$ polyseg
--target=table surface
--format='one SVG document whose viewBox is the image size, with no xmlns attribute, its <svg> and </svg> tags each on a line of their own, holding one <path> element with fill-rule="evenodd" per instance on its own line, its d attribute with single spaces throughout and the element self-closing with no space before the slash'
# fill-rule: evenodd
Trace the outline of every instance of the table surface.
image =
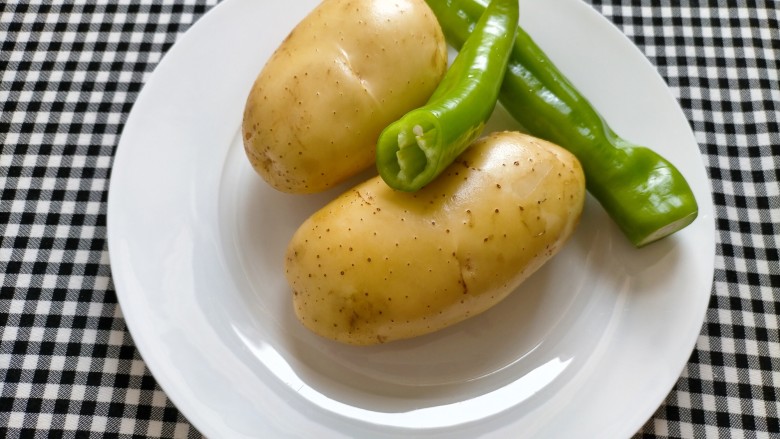
<svg viewBox="0 0 780 439">
<path fill-rule="evenodd" d="M 217 0 L 125 1 L 68 2 L 55 5 L 13 0 L 0 3 L 0 272 L 0 437 L 197 437 L 201 436 L 168 399 L 142 361 L 127 330 L 113 287 L 106 243 L 106 204 L 112 161 L 126 117 L 150 73 L 178 37 L 216 4 Z M 699 143 L 712 186 L 716 220 L 715 274 L 709 308 L 695 348 L 674 389 L 636 437 L 780 437 L 780 417 L 776 400 L 780 398 L 780 258 L 778 254 L 780 210 L 780 5 L 772 0 L 709 2 L 710 7 L 688 2 L 672 7 L 666 2 L 590 1 L 591 5 L 624 32 L 655 65 L 679 101 Z"/>
</svg>

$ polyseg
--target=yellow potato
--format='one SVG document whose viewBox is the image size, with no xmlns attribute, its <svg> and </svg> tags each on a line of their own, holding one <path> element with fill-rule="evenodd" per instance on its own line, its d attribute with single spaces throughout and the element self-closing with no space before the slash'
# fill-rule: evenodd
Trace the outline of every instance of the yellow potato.
<svg viewBox="0 0 780 439">
<path fill-rule="evenodd" d="M 292 290 L 295 313 L 304 325 L 321 336 L 349 344 L 365 345 L 412 337 L 438 330 L 483 312 L 504 298 L 559 250 L 570 236 L 579 220 L 585 196 L 584 176 L 580 164 L 572 154 L 553 144 L 516 132 L 493 133 L 476 142 L 434 182 L 415 193 L 393 191 L 377 176 L 344 193 L 307 219 L 294 234 L 286 252 L 286 276 Z"/>
<path fill-rule="evenodd" d="M 375 143 L 381 130 L 410 110 L 425 103 L 443 76 L 447 65 L 447 50 L 442 31 L 434 15 L 423 0 L 325 0 L 299 23 L 268 61 L 254 83 L 245 106 L 242 129 L 245 150 L 255 170 L 275 189 L 293 193 L 315 193 L 331 187 L 373 164 L 375 157 Z"/>
</svg>

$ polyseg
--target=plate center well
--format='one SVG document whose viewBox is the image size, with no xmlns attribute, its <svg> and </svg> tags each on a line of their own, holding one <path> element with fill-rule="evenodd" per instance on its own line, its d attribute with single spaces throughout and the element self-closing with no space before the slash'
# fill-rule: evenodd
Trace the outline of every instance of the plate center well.
<svg viewBox="0 0 780 439">
<path fill-rule="evenodd" d="M 228 255 L 234 278 L 239 279 L 236 297 L 227 298 L 226 305 L 246 310 L 249 317 L 236 325 L 243 341 L 256 356 L 260 367 L 273 367 L 283 362 L 285 366 L 275 375 L 295 374 L 295 378 L 281 377 L 282 381 L 302 383 L 350 404 L 360 404 L 361 394 L 384 395 L 390 398 L 403 398 L 415 406 L 434 406 L 478 396 L 514 383 L 516 396 L 530 397 L 557 379 L 576 356 L 573 348 L 567 357 L 559 354 L 574 321 L 581 319 L 582 313 L 599 302 L 617 300 L 611 295 L 600 297 L 591 294 L 598 283 L 606 280 L 594 276 L 602 262 L 593 244 L 599 234 L 576 234 L 564 250 L 501 303 L 481 315 L 441 331 L 417 338 L 368 347 L 347 346 L 318 337 L 302 326 L 294 315 L 290 290 L 284 277 L 284 252 L 293 233 L 306 218 L 346 189 L 373 175 L 372 169 L 325 193 L 313 195 L 285 194 L 272 189 L 254 172 L 244 154 L 238 133 L 228 149 L 220 193 L 220 222 L 224 250 Z M 269 362 L 262 356 L 272 348 L 275 360 Z M 605 319 L 590 330 L 604 331 Z M 377 406 L 376 410 L 392 410 L 385 406 Z M 530 377 L 524 384 L 519 381 L 524 377 Z"/>
</svg>

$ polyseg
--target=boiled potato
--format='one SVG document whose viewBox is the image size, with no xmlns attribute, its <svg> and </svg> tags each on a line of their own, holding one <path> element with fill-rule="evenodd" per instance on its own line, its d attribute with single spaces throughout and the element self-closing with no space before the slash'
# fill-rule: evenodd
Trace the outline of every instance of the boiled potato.
<svg viewBox="0 0 780 439">
<path fill-rule="evenodd" d="M 438 330 L 480 313 L 498 303 L 559 250 L 570 236 L 579 220 L 585 196 L 584 176 L 580 164 L 572 154 L 553 144 L 516 132 L 493 133 L 476 142 L 432 183 L 416 193 L 393 191 L 378 176 L 360 184 L 337 198 L 307 219 L 294 234 L 286 253 L 286 276 L 292 290 L 294 310 L 302 324 L 323 337 L 350 344 L 365 345 L 412 337 Z"/>
<path fill-rule="evenodd" d="M 425 103 L 443 76 L 447 65 L 447 52 L 443 34 L 436 18 L 423 0 L 325 0 L 299 23 L 267 62 L 254 83 L 245 106 L 242 128 L 245 151 L 254 168 L 274 188 L 289 193 L 312 193 L 322 191 L 374 164 L 375 143 L 381 130 L 410 110 Z"/>
</svg>

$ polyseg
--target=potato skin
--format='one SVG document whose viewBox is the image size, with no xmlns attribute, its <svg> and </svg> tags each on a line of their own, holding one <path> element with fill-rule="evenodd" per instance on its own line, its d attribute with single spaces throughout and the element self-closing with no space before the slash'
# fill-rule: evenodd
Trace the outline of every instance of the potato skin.
<svg viewBox="0 0 780 439">
<path fill-rule="evenodd" d="M 373 164 L 375 159 L 375 143 L 381 130 L 410 110 L 424 104 L 437 86 L 447 68 L 447 49 L 442 31 L 434 15 L 423 0 L 325 0 L 300 22 L 270 58 L 258 76 L 249 94 L 244 111 L 242 129 L 245 151 L 255 170 L 274 188 L 289 193 L 313 193 L 325 190 Z"/>
<path fill-rule="evenodd" d="M 585 197 L 584 177 L 580 164 L 574 156 L 557 145 L 516 132 L 492 133 L 477 141 L 465 152 L 435 181 L 417 193 L 393 191 L 378 177 L 366 181 L 338 197 L 306 220 L 294 234 L 286 252 L 286 277 L 291 287 L 296 315 L 305 326 L 321 336 L 349 344 L 366 345 L 413 337 L 438 330 L 483 312 L 504 298 L 559 250 L 571 235 L 580 218 Z"/>
</svg>

